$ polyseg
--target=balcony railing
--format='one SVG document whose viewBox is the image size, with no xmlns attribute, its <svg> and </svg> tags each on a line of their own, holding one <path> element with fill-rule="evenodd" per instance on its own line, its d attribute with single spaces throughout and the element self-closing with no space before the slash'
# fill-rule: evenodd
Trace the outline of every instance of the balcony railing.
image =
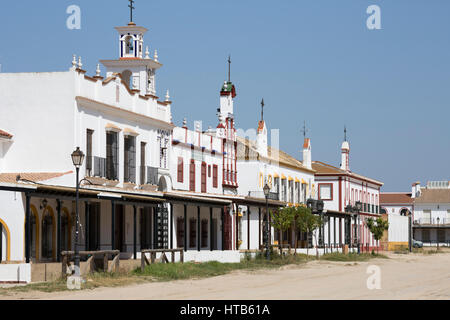
<svg viewBox="0 0 450 320">
<path fill-rule="evenodd" d="M 415 219 L 414 222 L 415 225 L 436 225 L 437 227 L 438 223 L 437 218 L 418 218 L 420 219 Z M 439 221 L 439 225 L 446 225 L 450 224 L 450 219 L 445 218 L 441 218 Z"/>
<path fill-rule="evenodd" d="M 146 184 L 154 185 L 158 185 L 159 181 L 158 180 L 158 168 L 146 166 L 147 175 Z"/>
<path fill-rule="evenodd" d="M 265 196 L 263 191 L 249 191 L 248 197 L 260 198 L 265 199 Z M 278 193 L 270 192 L 269 195 L 268 199 L 278 201 L 279 199 L 279 195 Z"/>
</svg>

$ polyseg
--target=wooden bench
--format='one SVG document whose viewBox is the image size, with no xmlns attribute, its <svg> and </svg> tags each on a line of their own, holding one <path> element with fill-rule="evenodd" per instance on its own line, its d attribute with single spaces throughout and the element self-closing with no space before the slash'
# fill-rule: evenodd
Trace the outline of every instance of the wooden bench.
<svg viewBox="0 0 450 320">
<path fill-rule="evenodd" d="M 102 251 L 79 251 L 80 257 L 88 256 L 87 263 L 86 261 L 87 267 L 84 273 L 92 273 L 97 270 L 95 263 L 95 258 L 101 256 L 102 258 L 103 272 L 116 272 L 119 270 L 120 262 L 120 250 L 104 250 Z M 62 275 L 64 278 L 67 274 L 67 269 L 70 265 L 70 262 L 73 261 L 75 253 L 74 251 L 64 251 L 61 253 L 62 259 Z M 108 266 L 109 255 L 112 255 L 113 259 L 113 263 L 109 269 Z"/>
<path fill-rule="evenodd" d="M 156 257 L 157 253 L 161 253 L 160 262 L 163 263 L 169 263 L 169 261 L 166 255 L 166 253 L 170 253 L 171 255 L 171 263 L 175 263 L 175 253 L 179 252 L 180 254 L 180 262 L 184 264 L 184 250 L 183 248 L 179 248 L 177 249 L 154 249 L 142 250 L 141 253 L 141 270 L 144 271 L 145 267 L 148 265 L 156 263 Z M 150 252 L 150 261 L 147 259 L 146 254 Z"/>
</svg>

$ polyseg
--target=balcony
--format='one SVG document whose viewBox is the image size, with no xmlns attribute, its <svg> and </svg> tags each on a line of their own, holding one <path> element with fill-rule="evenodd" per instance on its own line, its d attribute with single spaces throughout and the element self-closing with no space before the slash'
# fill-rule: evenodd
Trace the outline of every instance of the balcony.
<svg viewBox="0 0 450 320">
<path fill-rule="evenodd" d="M 263 191 L 249 191 L 248 196 L 251 197 L 256 198 L 260 198 L 265 199 L 265 196 Z M 279 194 L 274 192 L 270 192 L 269 195 L 268 199 L 278 201 L 279 199 Z"/>
<path fill-rule="evenodd" d="M 417 226 L 430 226 L 437 227 L 438 225 L 437 218 L 418 218 L 420 219 L 415 219 L 413 224 Z M 439 226 L 443 226 L 450 225 L 450 219 L 445 218 L 441 218 L 439 221 Z"/>
</svg>

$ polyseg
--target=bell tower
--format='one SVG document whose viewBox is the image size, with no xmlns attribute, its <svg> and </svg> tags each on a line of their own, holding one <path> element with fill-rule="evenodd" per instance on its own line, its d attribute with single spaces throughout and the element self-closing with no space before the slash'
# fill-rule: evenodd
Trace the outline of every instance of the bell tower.
<svg viewBox="0 0 450 320">
<path fill-rule="evenodd" d="M 148 30 L 141 26 L 137 26 L 133 21 L 133 10 L 135 9 L 133 5 L 134 1 L 130 0 L 130 22 L 127 26 L 115 27 L 118 33 L 119 43 L 119 58 L 116 60 L 101 60 L 100 62 L 105 66 L 107 78 L 119 72 L 122 78 L 131 90 L 135 91 L 144 96 L 156 96 L 156 83 L 155 85 L 156 72 L 162 65 L 158 60 L 158 55 L 155 49 L 153 58 L 150 57 L 150 53 L 148 47 L 144 50 L 144 36 Z"/>
<path fill-rule="evenodd" d="M 237 142 L 234 115 L 234 99 L 236 96 L 236 90 L 234 85 L 231 81 L 231 56 L 228 59 L 228 81 L 225 81 L 220 91 L 220 107 L 218 110 L 219 124 L 217 128 L 217 137 L 223 139 L 222 152 L 223 150 L 223 183 L 224 193 L 231 194 L 236 194 L 238 185 L 237 180 L 236 159 L 237 161 Z"/>
</svg>

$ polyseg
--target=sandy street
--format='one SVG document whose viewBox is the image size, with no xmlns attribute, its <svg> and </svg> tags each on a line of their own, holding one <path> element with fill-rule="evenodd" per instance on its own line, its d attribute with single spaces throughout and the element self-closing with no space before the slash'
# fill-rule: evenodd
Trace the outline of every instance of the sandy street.
<svg viewBox="0 0 450 320">
<path fill-rule="evenodd" d="M 37 292 L 21 293 L 17 295 L 5 297 L 0 295 L 0 299 L 98 299 L 102 300 L 115 299 L 129 299 L 133 300 L 146 299 L 181 299 L 198 300 L 231 299 L 264 300 L 268 299 L 283 300 L 312 299 L 450 299 L 450 254 L 428 255 L 415 254 L 413 255 L 389 254 L 390 259 L 378 259 L 367 262 L 352 263 L 324 262 L 311 262 L 303 266 L 288 266 L 278 270 L 266 270 L 255 272 L 236 272 L 222 276 L 200 280 L 189 280 L 155 283 L 150 283 L 119 288 L 102 288 L 88 291 L 53 293 L 49 294 Z M 368 290 L 367 285 L 367 279 L 371 276 L 367 272 L 367 268 L 372 265 L 380 266 L 381 274 L 381 290 Z"/>
</svg>

